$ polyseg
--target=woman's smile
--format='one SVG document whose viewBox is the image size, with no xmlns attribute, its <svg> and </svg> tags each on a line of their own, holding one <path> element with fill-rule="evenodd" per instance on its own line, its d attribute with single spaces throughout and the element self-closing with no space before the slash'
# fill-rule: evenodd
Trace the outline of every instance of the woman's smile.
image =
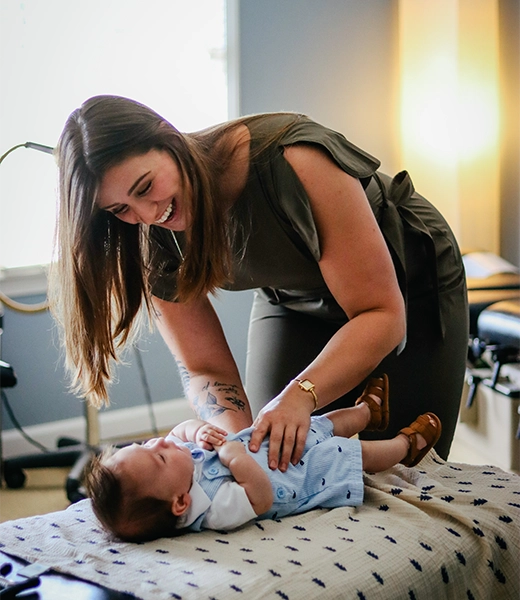
<svg viewBox="0 0 520 600">
<path fill-rule="evenodd" d="M 160 225 L 164 223 L 169 220 L 169 218 L 175 215 L 174 210 L 174 204 L 175 200 L 172 200 L 172 201 L 168 206 L 161 217 L 155 222 L 156 224 Z"/>
</svg>

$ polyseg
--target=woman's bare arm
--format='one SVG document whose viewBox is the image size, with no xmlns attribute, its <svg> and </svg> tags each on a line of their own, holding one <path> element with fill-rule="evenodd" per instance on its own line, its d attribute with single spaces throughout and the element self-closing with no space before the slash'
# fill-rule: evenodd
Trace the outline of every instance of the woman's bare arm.
<svg viewBox="0 0 520 600">
<path fill-rule="evenodd" d="M 250 407 L 243 387 L 237 367 L 226 340 L 219 320 L 208 298 L 204 298 L 187 303 L 177 303 L 165 301 L 154 297 L 153 304 L 157 314 L 157 325 L 178 366 L 185 393 L 198 417 L 231 432 L 235 432 L 250 426 L 252 422 Z"/>
</svg>

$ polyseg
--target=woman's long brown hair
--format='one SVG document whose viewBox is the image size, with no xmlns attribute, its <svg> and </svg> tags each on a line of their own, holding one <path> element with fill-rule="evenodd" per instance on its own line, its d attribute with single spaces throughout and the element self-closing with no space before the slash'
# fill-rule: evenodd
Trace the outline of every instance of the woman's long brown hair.
<svg viewBox="0 0 520 600">
<path fill-rule="evenodd" d="M 108 403 L 107 383 L 111 380 L 111 362 L 119 360 L 119 353 L 133 333 L 143 314 L 151 314 L 149 279 L 154 267 L 153 247 L 149 242 L 147 226 L 127 224 L 97 207 L 96 198 L 100 182 L 108 169 L 131 156 L 147 153 L 152 149 L 168 150 L 180 169 L 185 189 L 191 190 L 189 210 L 192 224 L 186 232 L 186 245 L 182 262 L 177 274 L 177 300 L 186 301 L 213 292 L 231 277 L 230 227 L 219 194 L 220 177 L 232 159 L 235 148 L 225 143 L 227 133 L 248 119 L 241 119 L 194 134 L 183 134 L 151 109 L 132 100 L 114 96 L 98 96 L 88 100 L 69 116 L 56 149 L 59 173 L 59 213 L 56 232 L 56 257 L 51 269 L 50 296 L 52 311 L 61 325 L 67 368 L 71 374 L 71 389 L 97 406 Z"/>
</svg>

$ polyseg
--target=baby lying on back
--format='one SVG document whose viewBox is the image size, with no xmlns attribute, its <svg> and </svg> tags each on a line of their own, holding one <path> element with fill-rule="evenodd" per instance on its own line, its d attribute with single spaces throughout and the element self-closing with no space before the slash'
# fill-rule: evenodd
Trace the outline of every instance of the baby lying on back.
<svg viewBox="0 0 520 600">
<path fill-rule="evenodd" d="M 117 450 L 112 448 L 94 460 L 87 478 L 87 486 L 95 514 L 106 529 L 122 541 L 142 541 L 174 536 L 189 530 L 199 532 L 202 528 L 225 530 L 233 529 L 253 519 L 277 518 L 310 510 L 317 507 L 359 506 L 363 500 L 363 471 L 376 472 L 385 470 L 400 462 L 407 466 L 415 466 L 437 442 L 441 433 L 441 421 L 432 413 L 423 414 L 391 440 L 367 441 L 349 438 L 364 429 L 383 431 L 388 426 L 388 379 L 384 377 L 371 379 L 354 407 L 333 411 L 322 416 L 311 417 L 311 424 L 302 458 L 283 472 L 268 468 L 268 437 L 256 454 L 247 449 L 253 427 L 232 435 L 207 422 L 193 419 L 177 425 L 168 436 L 151 439 L 142 445 L 134 444 Z"/>
</svg>

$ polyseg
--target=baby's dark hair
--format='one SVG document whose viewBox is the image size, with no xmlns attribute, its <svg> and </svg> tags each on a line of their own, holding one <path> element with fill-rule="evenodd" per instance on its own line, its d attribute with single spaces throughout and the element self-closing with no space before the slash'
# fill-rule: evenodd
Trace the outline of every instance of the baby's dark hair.
<svg viewBox="0 0 520 600">
<path fill-rule="evenodd" d="M 182 530 L 177 529 L 178 517 L 171 512 L 171 503 L 148 496 L 141 497 L 123 492 L 121 478 L 106 464 L 108 459 L 118 450 L 114 447 L 109 447 L 103 453 L 94 457 L 89 466 L 85 481 L 87 493 L 91 500 L 94 513 L 105 529 L 121 541 L 134 542 L 141 542 L 153 540 L 163 537 L 171 537 L 181 534 Z"/>
</svg>

